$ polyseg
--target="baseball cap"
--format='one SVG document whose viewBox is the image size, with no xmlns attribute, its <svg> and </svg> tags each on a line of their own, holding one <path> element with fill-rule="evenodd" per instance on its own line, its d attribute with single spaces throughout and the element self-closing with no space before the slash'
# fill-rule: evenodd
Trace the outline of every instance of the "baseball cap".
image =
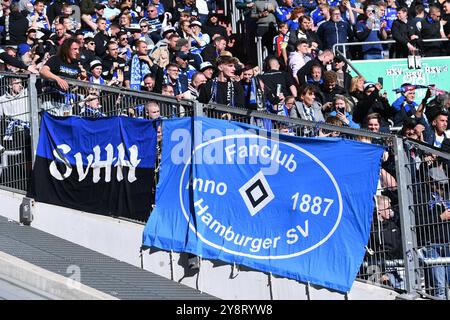
<svg viewBox="0 0 450 320">
<path fill-rule="evenodd" d="M 94 5 L 96 6 L 94 6 L 96 10 L 98 10 L 105 9 L 106 7 L 106 6 L 100 3 L 96 4 Z"/>
<path fill-rule="evenodd" d="M 176 29 L 174 27 L 170 26 L 164 26 L 166 27 L 162 28 L 162 37 L 165 37 L 168 33 L 172 33 L 176 32 Z"/>
<path fill-rule="evenodd" d="M 102 66 L 102 62 L 99 60 L 94 60 L 90 62 L 90 67 L 89 67 L 90 69 L 88 70 L 91 70 L 96 67 L 98 66 Z"/>
<path fill-rule="evenodd" d="M 192 21 L 190 25 L 190 26 L 194 26 L 195 25 L 201 27 L 202 27 L 202 23 L 198 21 Z"/>
<path fill-rule="evenodd" d="M 176 56 L 183 60 L 188 60 L 189 58 L 188 54 L 182 51 L 178 51 L 176 54 Z"/>
<path fill-rule="evenodd" d="M 364 85 L 364 92 L 369 89 L 372 88 L 376 88 L 375 83 L 371 82 L 365 82 Z"/>
<path fill-rule="evenodd" d="M 21 56 L 30 51 L 31 51 L 31 49 L 30 45 L 29 45 L 25 43 L 21 43 L 23 44 L 19 44 L 17 48 L 17 53 L 20 57 Z"/>
<path fill-rule="evenodd" d="M 208 61 L 204 61 L 206 62 L 202 62 L 200 65 L 200 68 L 199 69 L 201 72 L 209 68 L 213 68 L 214 70 L 214 67 L 212 63 Z"/>
</svg>

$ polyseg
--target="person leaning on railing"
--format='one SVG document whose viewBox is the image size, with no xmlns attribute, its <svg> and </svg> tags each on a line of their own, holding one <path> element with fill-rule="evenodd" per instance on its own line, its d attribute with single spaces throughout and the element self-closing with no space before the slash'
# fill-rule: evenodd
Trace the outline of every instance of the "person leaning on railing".
<svg viewBox="0 0 450 320">
<path fill-rule="evenodd" d="M 42 68 L 40 71 L 40 75 L 45 79 L 56 81 L 57 85 L 66 92 L 69 88 L 68 82 L 61 77 L 82 80 L 87 80 L 87 73 L 77 62 L 79 55 L 79 42 L 74 38 L 70 38 L 65 40 L 55 56 L 50 57 L 46 64 Z"/>
</svg>

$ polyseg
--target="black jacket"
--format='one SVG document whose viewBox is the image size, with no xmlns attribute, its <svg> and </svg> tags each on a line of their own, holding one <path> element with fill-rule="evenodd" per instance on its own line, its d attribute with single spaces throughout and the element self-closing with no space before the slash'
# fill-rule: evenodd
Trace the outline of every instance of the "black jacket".
<svg viewBox="0 0 450 320">
<path fill-rule="evenodd" d="M 369 96 L 365 95 L 363 99 L 358 102 L 353 112 L 353 120 L 358 123 L 362 123 L 367 115 L 371 113 L 379 113 L 385 122 L 391 117 L 391 109 L 388 101 L 384 98 L 380 97 L 379 92 L 376 88 Z"/>
<path fill-rule="evenodd" d="M 205 33 L 209 35 L 211 39 L 212 39 L 215 34 L 218 34 L 222 36 L 226 39 L 228 39 L 228 35 L 225 27 L 222 26 L 218 24 L 214 25 L 209 21 L 207 21 L 202 29 L 203 33 Z"/>
<path fill-rule="evenodd" d="M 401 21 L 397 19 L 393 22 L 391 30 L 392 30 L 392 37 L 396 42 L 394 46 L 395 58 L 405 58 L 408 56 L 409 52 L 407 45 L 408 42 L 415 46 L 416 40 L 410 40 L 412 35 L 416 34 L 413 24 L 409 21 L 406 23 Z"/>
<path fill-rule="evenodd" d="M 245 102 L 244 91 L 240 82 L 235 82 L 234 80 L 233 84 L 234 90 L 234 107 L 245 108 Z M 199 97 L 198 101 L 202 103 L 209 103 L 211 99 L 213 90 L 212 87 L 213 81 L 209 80 L 208 82 L 199 87 Z M 223 82 L 217 82 L 217 89 L 216 98 L 214 102 L 220 104 L 227 105 L 227 83 Z"/>
<path fill-rule="evenodd" d="M 202 50 L 201 55 L 204 61 L 208 61 L 215 65 L 216 59 L 218 56 L 216 47 L 212 44 L 211 43 L 207 45 L 206 45 L 204 49 Z"/>
<path fill-rule="evenodd" d="M 8 19 L 4 16 L 0 18 L 0 26 L 5 26 L 4 30 L 2 34 L 2 44 L 7 45 L 18 45 L 26 42 L 26 33 L 28 29 L 28 20 L 22 13 L 18 12 L 12 12 Z M 9 21 L 7 24 L 7 19 Z"/>
</svg>

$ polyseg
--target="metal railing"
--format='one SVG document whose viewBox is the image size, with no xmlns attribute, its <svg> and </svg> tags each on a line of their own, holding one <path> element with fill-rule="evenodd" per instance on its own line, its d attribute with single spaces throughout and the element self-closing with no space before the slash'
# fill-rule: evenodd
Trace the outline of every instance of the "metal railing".
<svg viewBox="0 0 450 320">
<path fill-rule="evenodd" d="M 332 49 L 335 54 L 340 54 L 346 58 L 347 58 L 347 52 L 346 47 L 359 46 L 363 45 L 376 44 L 392 44 L 397 42 L 394 40 L 383 40 L 381 41 L 367 41 L 357 42 L 341 43 L 337 43 L 333 45 Z M 450 40 L 447 38 L 436 38 L 434 39 L 422 39 L 421 41 L 425 43 L 436 42 L 446 42 Z M 340 48 L 344 48 L 341 52 Z"/>
<path fill-rule="evenodd" d="M 151 118 L 145 105 L 157 102 L 162 117 L 195 116 L 203 116 L 219 119 L 229 119 L 259 126 L 274 132 L 305 137 L 313 137 L 332 131 L 336 136 L 383 145 L 386 149 L 379 186 L 376 196 L 377 209 L 374 213 L 370 238 L 367 245 L 367 252 L 358 275 L 359 279 L 375 284 L 388 287 L 407 293 L 409 297 L 419 294 L 431 298 L 436 298 L 445 288 L 430 281 L 429 275 L 449 266 L 449 256 L 442 252 L 438 256 L 426 245 L 426 240 L 432 240 L 433 230 L 445 227 L 445 222 L 439 220 L 427 223 L 419 219 L 429 206 L 429 199 L 420 195 L 429 191 L 429 170 L 415 168 L 442 166 L 445 174 L 449 177 L 449 169 L 441 164 L 443 159 L 450 160 L 450 155 L 430 146 L 390 134 L 377 133 L 364 130 L 336 126 L 326 123 L 317 123 L 301 119 L 294 119 L 281 115 L 228 107 L 216 104 L 203 105 L 196 102 L 183 100 L 179 101 L 173 97 L 115 87 L 110 87 L 73 80 L 67 80 L 70 86 L 68 92 L 62 92 L 49 83 L 43 83 L 35 76 L 24 76 L 9 74 L 0 74 L 0 86 L 1 98 L 9 90 L 12 79 L 21 78 L 26 92 L 24 101 L 28 102 L 25 112 L 20 112 L 18 106 L 16 112 L 0 119 L 4 122 L 25 117 L 29 122 L 28 126 L 23 124 L 13 127 L 13 138 L 18 137 L 15 145 L 6 145 L 0 165 L 0 187 L 19 192 L 25 192 L 28 188 L 32 159 L 37 147 L 39 111 L 46 110 L 54 114 L 97 117 L 107 115 L 125 115 L 133 117 Z M 90 105 L 89 97 L 94 94 L 100 97 L 99 105 L 91 105 L 92 112 L 85 112 Z M 412 159 L 409 152 L 413 145 L 420 153 L 420 157 Z M 19 151 L 22 158 L 13 156 L 9 153 L 6 165 L 3 159 L 5 153 Z M 390 206 L 393 210 L 393 214 L 387 218 L 382 211 Z M 450 194 L 443 192 L 442 198 L 450 203 Z M 5 135 L 3 126 L 0 135 L 2 142 Z M 402 237 L 395 238 L 400 232 Z M 450 246 L 445 240 L 443 245 Z M 142 224 L 146 221 L 134 221 Z M 436 155 L 433 159 L 430 154 Z"/>
</svg>

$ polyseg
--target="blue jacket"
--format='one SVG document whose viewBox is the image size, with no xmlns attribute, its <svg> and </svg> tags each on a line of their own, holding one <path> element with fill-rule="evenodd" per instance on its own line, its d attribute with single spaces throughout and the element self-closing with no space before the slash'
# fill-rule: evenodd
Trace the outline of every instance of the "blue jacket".
<svg viewBox="0 0 450 320">
<path fill-rule="evenodd" d="M 289 15 L 292 11 L 294 8 L 295 7 L 290 7 L 282 6 L 277 8 L 275 14 L 276 14 L 276 18 L 281 22 L 285 22 L 288 20 L 287 15 Z"/>
<path fill-rule="evenodd" d="M 347 112 L 345 112 L 345 117 L 346 115 L 347 120 L 349 120 L 348 127 L 359 129 L 360 127 L 360 125 L 354 122 L 352 118 L 352 115 Z M 334 110 L 329 113 L 329 116 L 336 116 L 337 114 L 338 113 Z"/>
<path fill-rule="evenodd" d="M 321 24 L 317 30 L 317 34 L 319 38 L 322 42 L 322 49 L 332 49 L 333 45 L 337 43 L 346 43 L 351 42 L 353 38 L 353 34 L 352 29 L 349 23 L 343 21 L 335 22 L 330 20 Z"/>
<path fill-rule="evenodd" d="M 379 34 L 379 30 L 372 30 L 368 29 L 366 20 L 362 20 L 358 22 L 357 23 L 356 27 L 357 31 L 357 36 L 359 41 L 363 41 L 367 42 L 374 41 L 378 41 L 382 40 Z M 363 43 L 362 48 L 363 53 L 379 53 L 384 50 L 381 44 L 364 44 Z"/>
</svg>

